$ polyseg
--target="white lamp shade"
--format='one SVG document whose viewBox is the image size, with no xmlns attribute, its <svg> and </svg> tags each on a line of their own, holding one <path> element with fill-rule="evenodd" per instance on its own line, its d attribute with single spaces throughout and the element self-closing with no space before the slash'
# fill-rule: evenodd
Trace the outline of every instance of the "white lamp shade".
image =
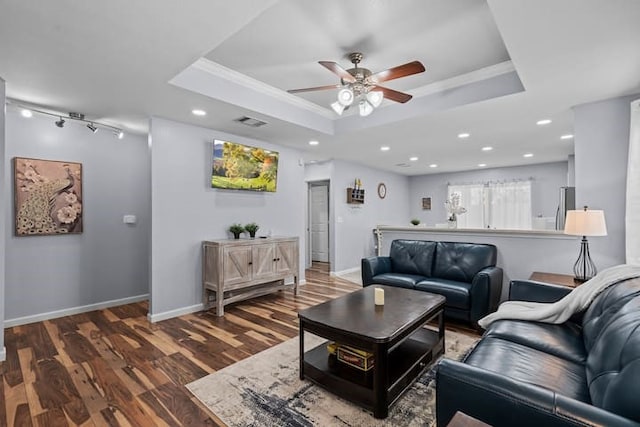
<svg viewBox="0 0 640 427">
<path fill-rule="evenodd" d="M 367 93 L 366 97 L 373 107 L 375 108 L 379 107 L 382 102 L 384 97 L 382 92 L 380 91 L 372 91 L 368 93 Z"/>
<path fill-rule="evenodd" d="M 342 114 L 345 108 L 346 107 L 337 101 L 333 103 L 332 102 L 331 106 L 334 111 L 339 115 L 343 115 Z"/>
<path fill-rule="evenodd" d="M 564 234 L 582 236 L 607 236 L 607 231 L 603 210 L 568 210 L 565 225 Z"/>
<path fill-rule="evenodd" d="M 367 116 L 372 113 L 374 109 L 372 105 L 367 101 L 366 100 L 362 100 L 359 104 L 359 112 L 360 116 Z"/>
<path fill-rule="evenodd" d="M 348 88 L 342 88 L 338 93 L 338 102 L 342 105 L 346 107 L 352 104 L 354 100 L 354 94 L 352 90 Z"/>
</svg>

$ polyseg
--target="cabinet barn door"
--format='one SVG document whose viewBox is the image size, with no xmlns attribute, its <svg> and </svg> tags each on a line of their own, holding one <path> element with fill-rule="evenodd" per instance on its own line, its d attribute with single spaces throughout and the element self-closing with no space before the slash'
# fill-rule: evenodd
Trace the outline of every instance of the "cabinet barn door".
<svg viewBox="0 0 640 427">
<path fill-rule="evenodd" d="M 238 247 L 225 247 L 224 250 L 223 264 L 224 274 L 224 283 L 225 287 L 236 284 L 245 282 L 251 279 L 251 247 L 245 246 Z"/>
<path fill-rule="evenodd" d="M 252 258 L 253 278 L 256 279 L 262 277 L 267 277 L 275 275 L 275 264 L 274 259 L 276 258 L 275 253 L 275 245 L 272 243 L 266 244 L 256 245 L 252 247 Z"/>
<path fill-rule="evenodd" d="M 276 263 L 276 273 L 280 274 L 285 273 L 289 273 L 297 276 L 298 264 L 298 246 L 297 242 L 281 242 L 276 244 L 276 259 L 278 260 Z"/>
</svg>

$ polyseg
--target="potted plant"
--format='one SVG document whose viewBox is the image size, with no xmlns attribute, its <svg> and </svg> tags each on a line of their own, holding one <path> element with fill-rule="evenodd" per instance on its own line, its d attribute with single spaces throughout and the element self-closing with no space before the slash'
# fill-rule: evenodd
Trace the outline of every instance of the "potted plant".
<svg viewBox="0 0 640 427">
<path fill-rule="evenodd" d="M 419 219 L 415 218 L 411 219 L 410 223 L 414 225 L 414 226 L 418 226 L 419 225 L 421 221 Z"/>
<path fill-rule="evenodd" d="M 234 235 L 234 239 L 238 239 L 240 238 L 240 234 L 245 231 L 245 229 L 241 224 L 235 223 L 230 226 L 228 230 Z"/>
<path fill-rule="evenodd" d="M 247 224 L 244 226 L 244 230 L 248 232 L 251 238 L 255 238 L 256 233 L 259 228 L 258 224 L 257 224 L 254 222 Z"/>
</svg>

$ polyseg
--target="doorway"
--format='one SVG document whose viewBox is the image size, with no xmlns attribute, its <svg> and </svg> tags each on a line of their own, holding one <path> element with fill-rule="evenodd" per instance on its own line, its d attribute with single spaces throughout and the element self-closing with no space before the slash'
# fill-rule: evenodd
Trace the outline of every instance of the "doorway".
<svg viewBox="0 0 640 427">
<path fill-rule="evenodd" d="M 308 210 L 309 214 L 308 219 L 308 234 L 307 238 L 308 244 L 308 259 L 312 262 L 318 262 L 329 263 L 330 257 L 329 246 L 329 237 L 330 233 L 329 226 L 329 180 L 323 181 L 308 182 Z"/>
</svg>

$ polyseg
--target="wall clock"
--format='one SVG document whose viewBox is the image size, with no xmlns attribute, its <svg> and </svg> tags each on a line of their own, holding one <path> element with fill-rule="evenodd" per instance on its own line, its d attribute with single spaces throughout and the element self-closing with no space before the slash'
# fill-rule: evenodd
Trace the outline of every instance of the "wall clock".
<svg viewBox="0 0 640 427">
<path fill-rule="evenodd" d="M 386 186 L 384 183 L 379 183 L 377 189 L 378 196 L 382 199 L 384 199 L 386 196 L 387 191 Z"/>
</svg>

